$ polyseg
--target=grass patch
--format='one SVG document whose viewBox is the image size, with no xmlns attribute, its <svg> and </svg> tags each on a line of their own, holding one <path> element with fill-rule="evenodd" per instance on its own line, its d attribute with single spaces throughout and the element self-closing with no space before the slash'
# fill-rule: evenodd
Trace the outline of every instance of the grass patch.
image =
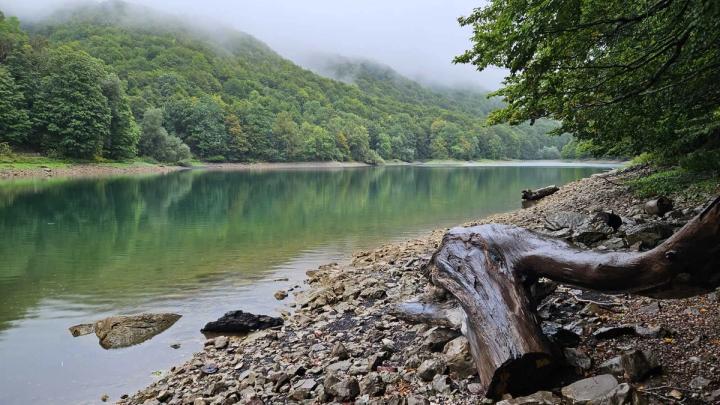
<svg viewBox="0 0 720 405">
<path fill-rule="evenodd" d="M 662 195 L 668 196 L 677 194 L 681 194 L 690 197 L 694 195 L 704 195 L 713 193 L 717 191 L 720 185 L 720 178 L 716 172 L 708 172 L 700 173 L 692 172 L 682 168 L 670 168 L 672 169 L 662 170 L 647 176 L 631 180 L 627 183 L 631 190 L 641 197 L 646 198 Z"/>
</svg>

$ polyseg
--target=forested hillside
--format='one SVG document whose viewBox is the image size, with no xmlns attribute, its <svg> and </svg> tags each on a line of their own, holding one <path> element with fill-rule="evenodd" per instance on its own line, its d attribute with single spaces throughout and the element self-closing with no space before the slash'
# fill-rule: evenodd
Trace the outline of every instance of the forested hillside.
<svg viewBox="0 0 720 405">
<path fill-rule="evenodd" d="M 225 29 L 203 29 L 141 7 L 121 2 L 106 2 L 93 7 L 64 12 L 48 20 L 21 26 L 16 18 L 0 16 L 0 142 L 7 142 L 13 149 L 41 151 L 51 155 L 87 159 L 125 159 L 141 155 L 172 163 L 194 156 L 209 161 L 257 161 L 342 160 L 378 162 L 388 158 L 409 161 L 425 159 L 530 158 L 559 157 L 559 151 L 571 138 L 545 136 L 552 125 L 547 121 L 534 126 L 485 125 L 485 115 L 500 104 L 474 91 L 432 90 L 411 81 L 386 68 L 380 70 L 368 64 L 343 64 L 352 79 L 333 80 L 296 66 L 247 34 Z"/>
</svg>

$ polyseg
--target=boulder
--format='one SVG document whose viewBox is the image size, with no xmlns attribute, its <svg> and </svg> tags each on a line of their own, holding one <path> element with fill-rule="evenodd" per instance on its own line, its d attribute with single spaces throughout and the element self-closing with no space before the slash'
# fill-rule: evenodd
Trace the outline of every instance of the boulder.
<svg viewBox="0 0 720 405">
<path fill-rule="evenodd" d="M 660 367 L 655 357 L 648 351 L 633 350 L 622 354 L 620 362 L 624 373 L 630 381 L 635 382 L 641 381 L 651 374 L 659 371 Z"/>
<path fill-rule="evenodd" d="M 432 383 L 432 387 L 435 392 L 440 393 L 446 393 L 452 390 L 450 378 L 446 375 L 442 374 L 436 374 L 433 378 Z"/>
<path fill-rule="evenodd" d="M 286 297 L 287 299 L 288 294 L 285 290 L 279 290 L 274 293 L 274 298 L 277 300 L 284 300 Z"/>
<path fill-rule="evenodd" d="M 618 386 L 618 381 L 611 375 L 605 374 L 580 380 L 561 389 L 562 395 L 574 403 L 581 404 L 586 404 L 593 400 L 603 398 Z"/>
<path fill-rule="evenodd" d="M 601 214 L 612 215 L 616 214 L 602 213 L 598 213 L 597 215 L 579 225 L 573 232 L 572 237 L 574 241 L 587 245 L 591 245 L 595 243 L 608 238 L 608 236 L 615 232 L 615 228 L 609 225 L 607 219 Z"/>
<path fill-rule="evenodd" d="M 340 342 L 337 342 L 330 353 L 332 357 L 338 358 L 340 360 L 346 360 L 350 357 L 349 356 L 348 352 L 344 345 Z"/>
<path fill-rule="evenodd" d="M 335 397 L 337 401 L 344 402 L 351 402 L 360 392 L 360 387 L 356 378 L 350 377 L 351 378 L 346 378 L 332 385 L 329 391 L 325 390 Z"/>
<path fill-rule="evenodd" d="M 463 379 L 476 374 L 477 372 L 470 350 L 470 346 L 467 338 L 463 336 L 459 336 L 446 344 L 443 351 L 447 366 L 451 372 L 456 374 L 461 379 Z"/>
<path fill-rule="evenodd" d="M 565 359 L 569 366 L 573 367 L 577 371 L 582 372 L 590 369 L 592 364 L 592 360 L 580 349 L 569 348 L 565 348 L 564 353 Z"/>
<path fill-rule="evenodd" d="M 171 327 L 182 316 L 177 314 L 167 313 L 160 314 L 144 314 L 128 316 L 115 316 L 106 318 L 95 322 L 94 327 L 95 334 L 100 340 L 100 345 L 106 349 L 112 349 L 126 347 L 141 343 L 161 333 Z"/>
<path fill-rule="evenodd" d="M 568 329 L 557 323 L 546 321 L 541 324 L 541 328 L 544 334 L 553 342 L 564 347 L 576 347 L 580 342 L 580 336 L 576 333 Z"/>
<path fill-rule="evenodd" d="M 424 343 L 424 346 L 429 350 L 433 352 L 438 352 L 442 351 L 446 344 L 450 341 L 458 337 L 461 334 L 457 331 L 452 329 L 444 328 L 435 328 L 427 332 Z"/>
<path fill-rule="evenodd" d="M 578 227 L 588 219 L 587 216 L 580 213 L 565 211 L 561 211 L 547 215 L 544 221 L 545 228 L 551 231 L 559 231 L 565 229 L 569 229 L 573 230 Z"/>
<path fill-rule="evenodd" d="M 446 367 L 445 363 L 439 359 L 428 359 L 421 364 L 417 370 L 417 376 L 422 380 L 427 382 L 432 381 L 433 377 L 438 374 L 442 374 Z"/>
<path fill-rule="evenodd" d="M 360 393 L 363 395 L 368 395 L 371 397 L 380 396 L 384 394 L 385 390 L 385 384 L 379 374 L 375 372 L 371 372 L 364 377 L 360 383 Z"/>
<path fill-rule="evenodd" d="M 278 317 L 272 317 L 264 315 L 256 315 L 238 310 L 234 311 L 228 312 L 216 321 L 210 322 L 205 325 L 201 331 L 202 332 L 225 333 L 247 333 L 252 331 L 266 329 L 283 325 L 283 319 Z"/>
</svg>

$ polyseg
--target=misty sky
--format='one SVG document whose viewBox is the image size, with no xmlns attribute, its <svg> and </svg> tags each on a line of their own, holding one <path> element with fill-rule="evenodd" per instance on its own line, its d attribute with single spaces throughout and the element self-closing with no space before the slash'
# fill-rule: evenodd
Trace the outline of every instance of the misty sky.
<svg viewBox="0 0 720 405">
<path fill-rule="evenodd" d="M 483 4 L 482 0 L 236 0 L 129 0 L 185 16 L 198 16 L 215 20 L 254 35 L 283 55 L 302 64 L 303 58 L 314 53 L 337 54 L 350 57 L 363 57 L 387 64 L 409 77 L 426 81 L 447 84 L 476 83 L 487 89 L 497 89 L 505 72 L 499 69 L 490 69 L 480 73 L 470 66 L 452 64 L 451 60 L 470 46 L 470 30 L 457 25 L 457 17 L 468 14 L 473 8 Z M 38 16 L 67 2 L 63 0 L 0 0 L 0 9 L 22 16 Z"/>
</svg>

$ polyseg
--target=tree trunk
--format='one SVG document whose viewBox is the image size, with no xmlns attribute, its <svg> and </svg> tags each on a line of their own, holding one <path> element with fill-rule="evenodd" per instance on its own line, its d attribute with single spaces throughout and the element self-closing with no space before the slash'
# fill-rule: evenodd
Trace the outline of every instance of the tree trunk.
<svg viewBox="0 0 720 405">
<path fill-rule="evenodd" d="M 434 283 L 443 287 L 457 298 L 467 315 L 467 336 L 481 381 L 489 398 L 500 398 L 504 393 L 527 394 L 542 388 L 559 359 L 541 332 L 528 288 L 540 277 L 599 291 L 615 293 L 627 292 L 658 298 L 682 298 L 712 291 L 720 284 L 720 196 L 703 212 L 658 247 L 645 253 L 603 253 L 577 249 L 566 242 L 513 226 L 487 225 L 450 230 L 431 262 L 430 274 Z"/>
<path fill-rule="evenodd" d="M 553 194 L 559 190 L 558 186 L 553 185 L 549 186 L 535 190 L 522 190 L 522 199 L 525 200 L 532 201 L 541 199 L 545 197 Z"/>
</svg>

